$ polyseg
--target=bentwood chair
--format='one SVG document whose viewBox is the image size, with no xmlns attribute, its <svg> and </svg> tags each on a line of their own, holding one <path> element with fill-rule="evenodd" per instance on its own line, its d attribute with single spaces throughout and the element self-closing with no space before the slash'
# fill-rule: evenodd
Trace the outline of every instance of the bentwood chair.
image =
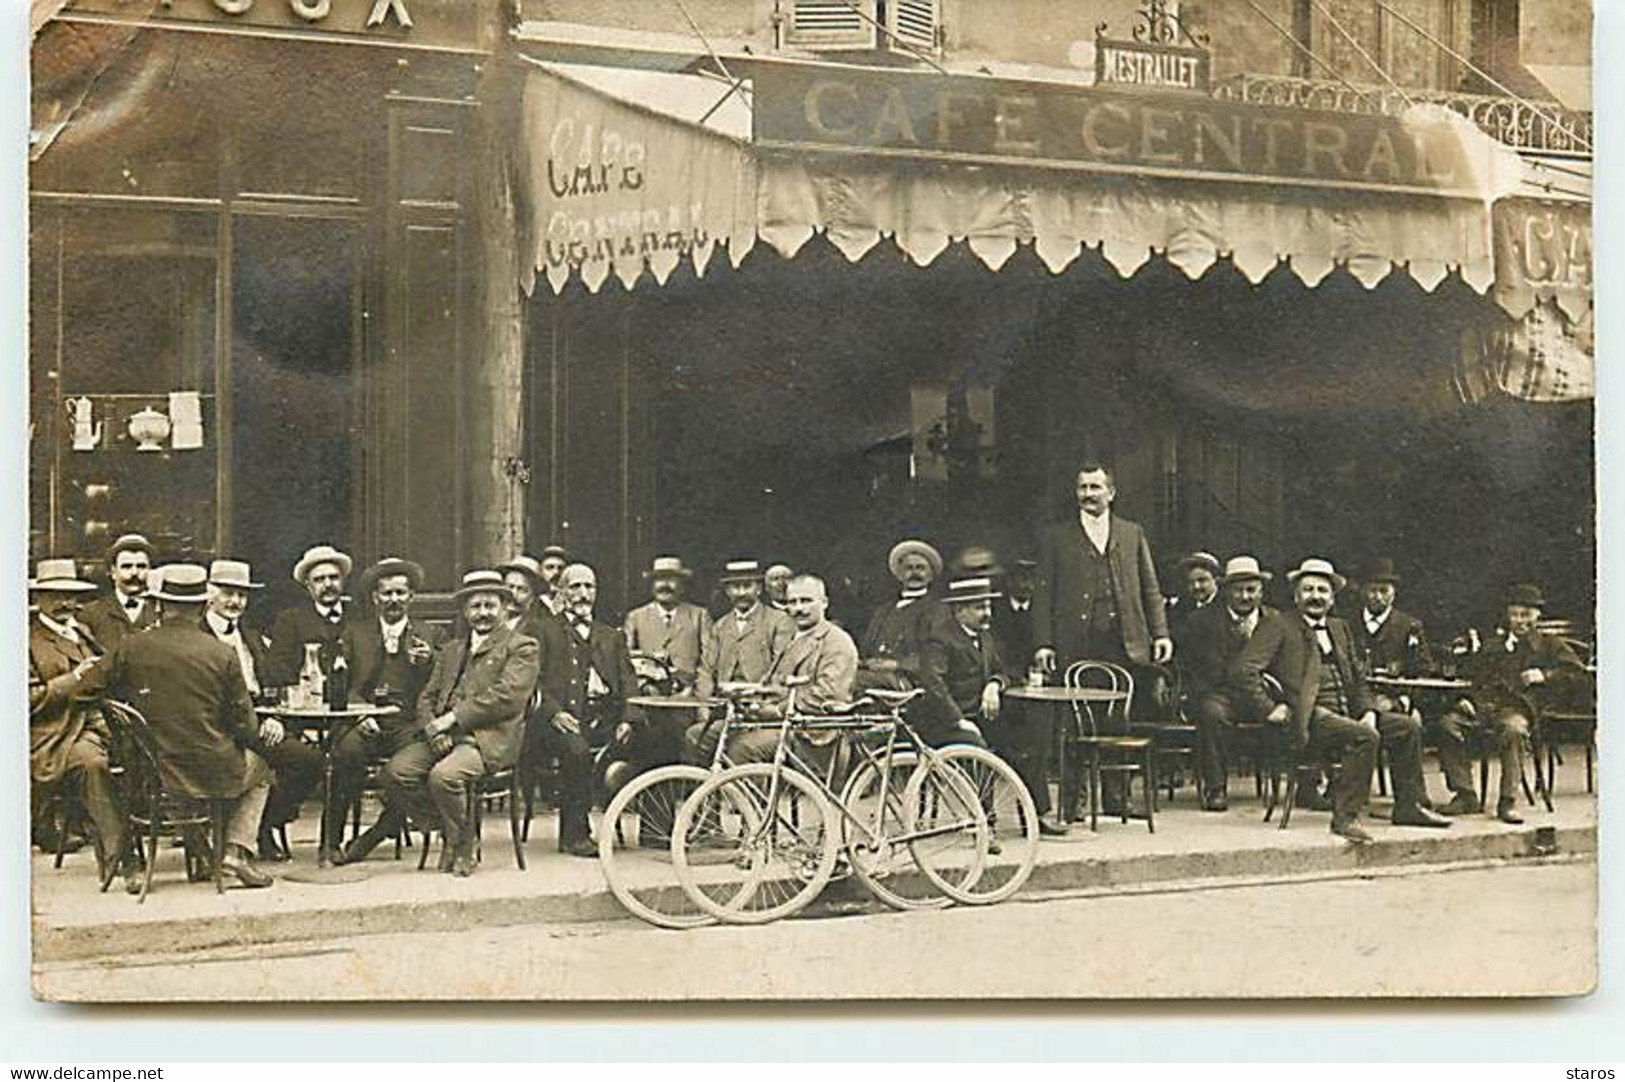
<svg viewBox="0 0 1625 1082">
<path fill-rule="evenodd" d="M 212 877 L 217 893 L 225 892 L 221 866 L 224 856 L 227 800 L 195 798 L 172 792 L 165 784 L 161 755 L 146 718 L 136 708 L 113 699 L 103 702 L 103 712 L 113 733 L 118 757 L 125 771 L 121 799 L 131 839 L 145 859 L 145 873 L 138 901 L 143 904 L 150 890 L 162 836 L 186 839 L 186 868 L 189 881 Z M 105 892 L 113 877 L 105 876 L 102 887 Z"/>
<path fill-rule="evenodd" d="M 1127 824 L 1133 777 L 1141 778 L 1148 831 L 1153 833 L 1157 797 L 1153 738 L 1128 732 L 1135 689 L 1132 675 L 1123 667 L 1110 662 L 1083 660 L 1070 664 L 1064 674 L 1065 687 L 1075 690 L 1091 688 L 1108 691 L 1122 697 L 1100 703 L 1072 701 L 1073 724 L 1065 737 L 1082 756 L 1088 775 L 1091 831 L 1096 830 L 1103 802 L 1102 783 L 1107 775 L 1123 778 L 1121 821 Z"/>
<path fill-rule="evenodd" d="M 1151 737 L 1153 743 L 1153 759 L 1156 770 L 1154 785 L 1165 785 L 1170 804 L 1188 772 L 1194 771 L 1198 738 L 1198 728 L 1186 717 L 1182 673 L 1177 662 L 1172 665 L 1151 667 L 1154 679 L 1147 697 L 1154 703 L 1155 717 L 1150 720 L 1130 720 L 1130 731 L 1135 735 Z"/>
<path fill-rule="evenodd" d="M 524 852 L 525 828 L 520 821 L 523 796 L 520 779 L 525 775 L 526 750 L 525 743 L 527 719 L 522 719 L 520 724 L 518 760 L 509 767 L 489 771 L 466 789 L 466 817 L 473 835 L 475 859 L 478 864 L 483 858 L 483 812 L 488 804 L 502 803 L 506 805 L 510 830 L 510 838 L 518 870 L 528 870 Z M 425 828 L 418 868 L 422 870 L 426 865 L 429 853 L 431 832 Z M 443 852 L 447 840 L 442 831 L 441 843 Z"/>
</svg>

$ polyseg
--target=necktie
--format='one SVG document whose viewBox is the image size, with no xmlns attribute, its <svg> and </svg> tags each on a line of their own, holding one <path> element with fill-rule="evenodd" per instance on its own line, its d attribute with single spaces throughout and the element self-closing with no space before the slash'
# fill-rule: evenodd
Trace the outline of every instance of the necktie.
<svg viewBox="0 0 1625 1082">
<path fill-rule="evenodd" d="M 237 624 L 235 620 L 227 620 L 225 624 L 224 633 L 228 637 L 235 634 L 237 630 Z"/>
</svg>

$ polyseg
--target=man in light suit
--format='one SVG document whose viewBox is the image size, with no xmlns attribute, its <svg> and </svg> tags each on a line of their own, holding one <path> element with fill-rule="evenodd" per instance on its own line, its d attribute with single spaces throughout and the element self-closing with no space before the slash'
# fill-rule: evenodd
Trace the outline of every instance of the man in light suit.
<svg viewBox="0 0 1625 1082">
<path fill-rule="evenodd" d="M 1356 845 L 1368 844 L 1373 840 L 1358 820 L 1367 803 L 1379 741 L 1387 748 L 1392 768 L 1395 799 L 1391 822 L 1397 826 L 1444 827 L 1450 822 L 1424 806 L 1426 788 L 1422 773 L 1420 724 L 1412 716 L 1377 711 L 1367 686 L 1364 665 L 1346 621 L 1329 615 L 1335 595 L 1347 583 L 1328 561 L 1310 557 L 1287 576 L 1294 588 L 1296 611 L 1260 620 L 1235 663 L 1234 676 L 1238 689 L 1249 697 L 1254 714 L 1286 729 L 1287 742 L 1299 759 L 1342 760 L 1333 786 L 1331 831 Z M 1273 703 L 1263 679 L 1265 672 L 1276 677 L 1288 701 Z"/>
<path fill-rule="evenodd" d="M 702 701 L 712 698 L 721 683 L 760 683 L 795 635 L 795 624 L 788 615 L 761 603 L 762 583 L 760 564 L 754 560 L 738 560 L 727 563 L 721 580 L 730 602 L 730 611 L 714 621 L 702 651 L 695 692 Z M 701 706 L 697 722 L 689 727 L 684 739 L 684 761 L 704 765 L 710 762 L 718 738 L 717 727 L 711 724 L 709 707 Z"/>
<path fill-rule="evenodd" d="M 155 549 L 143 535 L 132 533 L 119 536 L 110 547 L 106 558 L 114 591 L 111 595 L 93 601 L 79 614 L 79 618 L 101 650 L 109 652 L 128 634 L 149 629 L 159 623 L 156 605 L 147 598 L 148 580 Z"/>
<path fill-rule="evenodd" d="M 437 815 L 447 843 L 440 868 L 462 878 L 473 873 L 475 844 L 466 804 L 466 791 L 488 772 L 512 767 L 518 759 L 522 739 L 521 725 L 538 677 L 538 642 L 506 626 L 505 615 L 510 592 L 498 571 L 480 570 L 466 573 L 454 598 L 461 606 L 468 634 L 451 642 L 440 653 L 417 704 L 418 731 L 410 743 L 394 754 L 384 769 L 386 801 L 410 815 Z"/>
<path fill-rule="evenodd" d="M 627 613 L 624 630 L 629 650 L 636 655 L 646 655 L 668 669 L 679 690 L 691 689 L 695 684 L 702 646 L 710 631 L 711 619 L 705 608 L 682 600 L 683 590 L 692 573 L 677 556 L 657 556 L 646 575 L 652 582 L 653 600 Z M 647 688 L 652 692 L 665 689 Z"/>
</svg>

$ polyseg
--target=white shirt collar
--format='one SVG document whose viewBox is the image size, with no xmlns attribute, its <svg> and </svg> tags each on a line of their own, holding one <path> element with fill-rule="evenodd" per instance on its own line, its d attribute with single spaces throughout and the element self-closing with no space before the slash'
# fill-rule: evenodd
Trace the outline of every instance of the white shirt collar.
<svg viewBox="0 0 1625 1082">
<path fill-rule="evenodd" d="M 115 591 L 114 598 L 121 614 L 132 623 L 137 622 L 145 608 L 147 599 L 144 594 L 134 595 L 135 607 L 131 608 L 126 605 L 128 598 L 123 593 Z"/>
<path fill-rule="evenodd" d="M 343 602 L 339 601 L 330 606 L 315 605 L 316 611 L 325 619 L 330 619 L 332 615 L 336 613 L 342 616 L 343 612 Z"/>
<path fill-rule="evenodd" d="M 1080 508 L 1079 513 L 1079 518 L 1082 528 L 1091 541 L 1099 551 L 1104 552 L 1109 542 L 1110 530 L 1110 512 L 1097 516 L 1093 516 Z"/>
<path fill-rule="evenodd" d="M 1368 632 L 1375 633 L 1383 626 L 1391 615 L 1393 611 L 1391 607 L 1378 616 L 1374 616 L 1367 610 L 1363 610 L 1363 616 Z"/>
<path fill-rule="evenodd" d="M 489 637 L 491 633 L 481 633 L 470 630 L 469 651 L 471 654 L 477 651 Z"/>
<path fill-rule="evenodd" d="M 80 643 L 84 641 L 78 624 L 70 618 L 64 622 L 59 622 L 41 612 L 37 614 L 40 621 L 46 628 L 61 637 L 71 642 Z"/>
<path fill-rule="evenodd" d="M 1016 612 L 1023 612 L 1027 610 L 1031 604 L 1031 600 L 1021 600 L 1014 597 L 1009 597 L 1009 602 L 1011 609 Z"/>
<path fill-rule="evenodd" d="M 229 621 L 212 610 L 205 612 L 205 619 L 213 632 L 218 637 L 225 638 L 240 635 L 240 625 L 228 634 L 226 626 Z"/>
<path fill-rule="evenodd" d="M 1259 619 L 1260 610 L 1255 609 L 1244 618 L 1227 608 L 1227 613 L 1232 622 L 1236 624 L 1244 625 L 1250 633 L 1255 630 Z"/>
</svg>

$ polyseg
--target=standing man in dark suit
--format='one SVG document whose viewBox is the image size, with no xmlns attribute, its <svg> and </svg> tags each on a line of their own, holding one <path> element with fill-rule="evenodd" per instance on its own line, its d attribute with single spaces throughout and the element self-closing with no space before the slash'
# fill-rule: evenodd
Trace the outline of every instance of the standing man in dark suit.
<svg viewBox="0 0 1625 1082">
<path fill-rule="evenodd" d="M 467 572 L 455 596 L 469 633 L 447 644 L 437 657 L 419 700 L 411 741 L 394 754 L 383 771 L 387 803 L 410 816 L 437 817 L 446 842 L 440 868 L 462 878 L 473 874 L 476 840 L 467 807 L 467 790 L 488 773 L 512 767 L 520 755 L 523 720 L 539 674 L 537 641 L 509 628 L 504 620 L 510 593 L 500 573 L 490 569 Z"/>
<path fill-rule="evenodd" d="M 133 533 L 119 536 L 110 547 L 106 558 L 114 592 L 87 605 L 79 617 L 101 650 L 110 651 L 128 634 L 156 626 L 158 622 L 156 606 L 147 599 L 148 579 L 154 553 L 153 547 L 143 535 Z"/>
<path fill-rule="evenodd" d="M 42 824 L 41 819 L 48 798 L 58 787 L 76 783 L 96 837 L 99 863 L 105 864 L 104 874 L 122 873 L 128 891 L 138 893 L 137 864 L 126 847 L 125 822 L 115 797 L 108 758 L 109 732 L 98 708 L 81 698 L 85 678 L 100 656 L 96 643 L 76 617 L 80 598 L 95 591 L 95 585 L 79 580 L 72 559 L 50 559 L 39 562 L 35 578 L 29 582 L 29 601 L 35 613 L 29 624 L 29 762 L 35 843 L 47 851 L 55 849 L 68 823 Z"/>
<path fill-rule="evenodd" d="M 1500 770 L 1497 818 L 1513 826 L 1523 821 L 1516 809 L 1516 798 L 1524 770 L 1524 754 L 1543 691 L 1580 672 L 1582 663 L 1569 645 L 1560 638 L 1540 631 L 1537 625 L 1545 603 L 1538 585 L 1518 584 L 1507 590 L 1503 624 L 1493 635 L 1481 640 L 1484 648 L 1464 659 L 1461 669 L 1475 684 L 1471 698 L 1461 700 L 1441 720 L 1437 730 L 1438 756 L 1454 798 L 1439 811 L 1447 815 L 1475 814 L 1483 808 L 1473 783 L 1471 750 L 1488 747 L 1499 756 Z"/>
<path fill-rule="evenodd" d="M 298 683 L 307 644 L 317 644 L 323 674 L 331 671 L 333 661 L 340 652 L 349 653 L 344 586 L 352 568 L 352 558 L 329 545 L 317 545 L 307 550 L 295 564 L 292 577 L 308 591 L 308 601 L 278 613 L 271 630 L 271 641 L 263 683 L 269 687 L 283 687 Z"/>
<path fill-rule="evenodd" d="M 993 630 L 1010 664 L 1026 667 L 1031 662 L 1035 648 L 1033 603 L 1037 582 L 1037 561 L 1027 556 L 1014 560 L 1007 582 L 1005 596 L 993 604 Z"/>
<path fill-rule="evenodd" d="M 336 736 L 332 750 L 332 794 L 327 802 L 329 817 L 325 835 L 335 846 L 342 835 L 344 818 L 362 794 L 368 763 L 391 756 L 417 738 L 416 709 L 444 635 L 438 627 L 411 618 L 410 607 L 425 578 L 421 565 L 399 557 L 386 557 L 367 569 L 360 578 L 360 589 L 370 594 L 374 611 L 370 618 L 354 620 L 350 625 L 354 655 L 351 681 L 356 700 L 399 708 L 400 713 L 383 718 L 367 717 Z M 344 849 L 336 861 L 344 864 L 362 859 L 382 840 L 395 836 L 405 824 L 397 808 L 386 806 L 380 820 Z"/>
<path fill-rule="evenodd" d="M 1210 604 L 1187 616 L 1178 649 L 1187 707 L 1198 729 L 1197 753 L 1204 811 L 1221 812 L 1228 810 L 1227 785 L 1229 773 L 1228 743 L 1235 720 L 1262 720 L 1252 712 L 1251 698 L 1232 678 L 1237 661 L 1261 622 L 1277 617 L 1276 609 L 1262 604 L 1264 585 L 1272 578 L 1251 555 L 1231 557 L 1223 569 L 1222 604 Z"/>
<path fill-rule="evenodd" d="M 1001 706 L 998 723 L 986 729 L 991 747 L 1014 767 L 1032 794 L 1040 819 L 1040 833 L 1046 836 L 1065 836 L 1070 828 L 1052 817 L 1048 777 L 1052 732 L 1052 714 L 1044 706 L 1007 698 Z M 1035 650 L 1033 608 L 1038 564 L 1035 559 L 1024 557 L 1014 560 L 1004 597 L 992 601 L 992 632 L 1012 678 L 1019 678 L 1032 661 Z"/>
<path fill-rule="evenodd" d="M 320 779 L 323 765 L 320 751 L 293 734 L 288 734 L 279 718 L 267 716 L 259 720 L 258 738 L 251 746 L 273 772 L 273 783 L 260 824 L 258 858 L 273 861 L 289 859 L 274 837 L 274 830 L 297 818 L 302 805 Z M 251 592 L 263 586 L 252 580 L 250 565 L 239 560 L 214 560 L 209 569 L 209 599 L 201 626 L 232 651 L 240 665 L 251 698 L 260 699 L 265 691 L 258 675 L 265 670 L 267 647 L 259 632 L 243 623 Z"/>
<path fill-rule="evenodd" d="M 1332 832 L 1357 845 L 1373 841 L 1359 821 L 1368 800 L 1379 740 L 1388 748 L 1395 796 L 1391 822 L 1397 826 L 1443 827 L 1450 823 L 1424 806 L 1426 788 L 1422 773 L 1420 724 L 1408 715 L 1378 713 L 1371 702 L 1363 662 L 1346 621 L 1329 614 L 1336 594 L 1347 582 L 1326 559 L 1309 558 L 1287 576 L 1294 586 L 1296 612 L 1261 620 L 1235 663 L 1235 679 L 1251 700 L 1252 712 L 1273 724 L 1286 726 L 1288 743 L 1301 763 L 1305 755 L 1324 761 L 1342 760 L 1332 790 Z M 1285 703 L 1273 703 L 1262 678 L 1266 672 L 1274 676 L 1285 692 Z"/>
<path fill-rule="evenodd" d="M 160 757 L 166 787 L 177 794 L 201 800 L 230 800 L 222 869 L 250 888 L 270 887 L 273 878 L 252 863 L 272 776 L 264 760 L 250 750 L 259 736 L 259 726 L 237 654 L 201 627 L 209 594 L 206 570 L 196 564 L 167 565 L 162 587 L 150 595 L 162 604 L 160 625 L 141 634 L 127 636 L 86 678 L 84 697 L 114 696 L 131 704 L 145 716 Z"/>
<path fill-rule="evenodd" d="M 566 604 L 562 618 L 544 624 L 539 708 L 535 715 L 539 750 L 560 760 L 560 814 L 558 839 L 560 851 L 587 859 L 598 856 L 588 825 L 594 777 L 593 750 L 612 745 L 611 755 L 631 753 L 636 731 L 643 723 L 642 713 L 626 705 L 626 696 L 635 693 L 636 681 L 625 637 L 620 630 L 595 619 L 597 576 L 591 567 L 578 563 L 566 566 L 559 579 Z"/>
</svg>

